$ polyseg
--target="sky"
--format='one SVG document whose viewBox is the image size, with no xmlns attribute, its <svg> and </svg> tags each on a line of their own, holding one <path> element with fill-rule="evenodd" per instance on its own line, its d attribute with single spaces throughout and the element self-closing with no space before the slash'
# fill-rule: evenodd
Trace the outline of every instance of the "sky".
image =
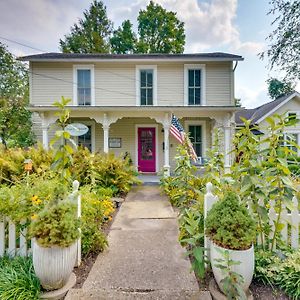
<svg viewBox="0 0 300 300">
<path fill-rule="evenodd" d="M 235 97 L 240 98 L 243 107 L 252 108 L 269 101 L 266 80 L 271 76 L 281 79 L 283 75 L 273 71 L 271 72 L 267 69 L 268 61 L 259 59 L 258 54 L 267 48 L 268 44 L 266 40 L 267 35 L 274 29 L 271 25 L 273 18 L 267 15 L 269 8 L 269 0 L 153 0 L 168 10 L 176 12 L 179 19 L 185 23 L 186 42 L 185 53 L 210 52 L 227 52 L 244 56 L 245 61 L 239 63 L 235 72 Z M 8 46 L 9 51 L 18 56 L 42 52 L 1 39 L 9 39 L 48 52 L 59 52 L 59 39 L 70 32 L 70 27 L 83 16 L 83 11 L 89 7 L 91 0 L 0 0 L 0 41 Z M 136 20 L 139 10 L 145 8 L 150 0 L 102 0 L 107 8 L 107 13 L 116 28 L 126 19 L 130 19 L 136 28 Z M 299 83 L 296 87 L 299 91 Z"/>
</svg>

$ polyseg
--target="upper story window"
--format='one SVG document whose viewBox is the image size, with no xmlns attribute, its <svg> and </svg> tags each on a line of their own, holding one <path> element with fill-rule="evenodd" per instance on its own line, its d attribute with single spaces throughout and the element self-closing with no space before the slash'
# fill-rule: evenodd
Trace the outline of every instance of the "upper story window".
<svg viewBox="0 0 300 300">
<path fill-rule="evenodd" d="M 145 65 L 147 66 L 136 66 L 136 105 L 139 106 L 148 106 L 157 105 L 157 67 L 155 66 Z"/>
<path fill-rule="evenodd" d="M 85 106 L 95 105 L 94 96 L 94 66 L 92 65 L 76 65 L 78 66 L 74 66 L 73 75 L 74 79 L 73 96 L 74 101 L 74 105 Z"/>
<path fill-rule="evenodd" d="M 91 105 L 91 70 L 87 70 L 81 69 L 83 70 L 77 70 L 77 79 L 78 77 L 77 86 L 77 99 L 78 105 Z"/>
<path fill-rule="evenodd" d="M 186 64 L 188 65 L 184 65 L 184 93 L 185 105 L 204 105 L 206 104 L 205 95 L 205 65 L 192 65 Z"/>
<path fill-rule="evenodd" d="M 153 105 L 153 70 L 149 69 L 150 70 L 140 70 L 140 98 L 141 96 L 140 101 L 141 105 Z"/>
</svg>

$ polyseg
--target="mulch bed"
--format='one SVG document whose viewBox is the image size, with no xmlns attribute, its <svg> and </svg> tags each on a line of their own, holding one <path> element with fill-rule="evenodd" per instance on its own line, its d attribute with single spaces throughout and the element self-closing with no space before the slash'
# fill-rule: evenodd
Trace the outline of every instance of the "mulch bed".
<svg viewBox="0 0 300 300">
<path fill-rule="evenodd" d="M 82 257 L 82 261 L 80 266 L 79 267 L 75 267 L 73 271 L 75 273 L 76 277 L 76 283 L 74 287 L 73 288 L 77 289 L 82 288 L 82 286 L 88 276 L 90 271 L 96 260 L 98 256 L 101 252 L 96 252 L 98 253 L 91 253 L 85 257 Z M 115 218 L 115 217 L 119 210 L 122 204 L 120 204 L 115 210 L 112 216 L 112 220 L 109 223 L 105 224 L 104 228 L 102 228 L 103 233 L 107 236 L 110 230 L 110 228 Z M 120 197 L 125 198 L 125 195 L 121 195 Z"/>
</svg>

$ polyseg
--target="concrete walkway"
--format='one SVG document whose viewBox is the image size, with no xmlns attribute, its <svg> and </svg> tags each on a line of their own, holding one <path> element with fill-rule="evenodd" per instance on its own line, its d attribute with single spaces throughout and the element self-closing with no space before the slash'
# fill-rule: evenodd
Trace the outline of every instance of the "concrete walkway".
<svg viewBox="0 0 300 300">
<path fill-rule="evenodd" d="M 113 223 L 108 237 L 109 247 L 105 252 L 99 255 L 82 289 L 74 289 L 69 292 L 66 299 L 145 299 L 211 299 L 208 292 L 199 292 L 198 286 L 195 276 L 190 270 L 190 263 L 184 254 L 184 249 L 178 244 L 178 228 L 176 216 L 167 198 L 161 195 L 158 186 L 142 186 L 133 188 L 122 205 Z"/>
</svg>

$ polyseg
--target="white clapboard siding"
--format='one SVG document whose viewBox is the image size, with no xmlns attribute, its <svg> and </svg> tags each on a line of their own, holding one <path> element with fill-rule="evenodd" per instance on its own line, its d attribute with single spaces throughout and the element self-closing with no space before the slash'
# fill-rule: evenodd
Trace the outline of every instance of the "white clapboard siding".
<svg viewBox="0 0 300 300">
<path fill-rule="evenodd" d="M 292 212 L 288 210 L 285 205 L 283 205 L 280 217 L 280 223 L 283 224 L 283 228 L 280 233 L 283 241 L 294 249 L 299 249 L 299 237 L 300 215 L 297 197 L 293 197 L 292 201 L 293 203 L 293 207 Z M 205 196 L 204 207 L 204 217 L 206 217 L 207 213 L 210 209 L 213 203 L 217 201 L 217 199 L 212 193 L 212 189 L 213 187 L 211 183 L 207 183 L 207 191 Z M 274 209 L 275 205 L 274 201 L 270 201 L 269 218 L 269 222 L 271 229 L 270 233 L 269 238 L 273 238 L 274 231 L 275 227 L 274 222 L 277 222 L 278 215 Z M 260 245 L 261 243 L 261 236 L 257 236 L 257 244 Z M 250 202 L 248 202 L 248 208 L 251 214 L 253 213 L 251 209 Z M 263 199 L 259 201 L 259 206 L 264 206 Z M 209 248 L 209 242 L 206 241 L 206 247 Z M 263 236 L 263 240 L 265 240 L 269 237 Z"/>
</svg>

